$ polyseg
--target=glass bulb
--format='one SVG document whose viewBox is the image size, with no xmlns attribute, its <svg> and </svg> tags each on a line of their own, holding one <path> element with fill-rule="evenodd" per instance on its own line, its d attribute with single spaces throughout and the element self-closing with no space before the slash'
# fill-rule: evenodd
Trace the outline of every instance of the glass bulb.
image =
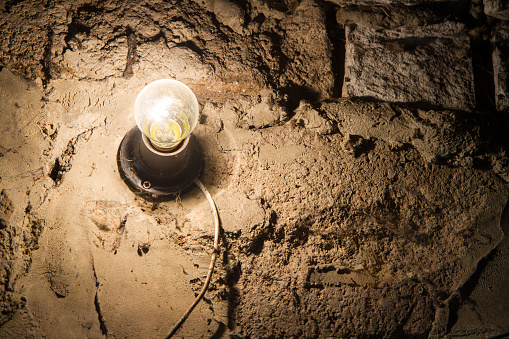
<svg viewBox="0 0 509 339">
<path fill-rule="evenodd" d="M 134 113 L 136 122 L 138 127 L 156 149 L 164 151 L 168 151 L 173 149 L 193 131 L 198 121 L 199 109 L 199 104 L 193 92 L 184 84 L 178 81 L 169 79 L 161 79 L 153 82 L 144 87 L 137 97 L 135 102 Z"/>
</svg>

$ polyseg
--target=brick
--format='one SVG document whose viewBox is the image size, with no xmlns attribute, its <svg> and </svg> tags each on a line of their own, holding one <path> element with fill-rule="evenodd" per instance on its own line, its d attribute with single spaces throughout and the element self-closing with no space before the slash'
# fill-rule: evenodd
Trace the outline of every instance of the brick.
<svg viewBox="0 0 509 339">
<path fill-rule="evenodd" d="M 345 77 L 343 87 L 343 97 L 358 97 L 383 101 L 410 104 L 420 107 L 470 111 L 475 108 L 475 98 L 473 72 L 469 39 L 462 24 L 449 22 L 426 26 L 411 30 L 403 27 L 397 29 L 380 31 L 368 27 L 351 24 L 346 26 Z"/>
<path fill-rule="evenodd" d="M 494 38 L 494 50 L 492 54 L 495 90 L 495 99 L 496 109 L 499 111 L 509 111 L 509 29 L 500 29 L 496 31 Z"/>
</svg>

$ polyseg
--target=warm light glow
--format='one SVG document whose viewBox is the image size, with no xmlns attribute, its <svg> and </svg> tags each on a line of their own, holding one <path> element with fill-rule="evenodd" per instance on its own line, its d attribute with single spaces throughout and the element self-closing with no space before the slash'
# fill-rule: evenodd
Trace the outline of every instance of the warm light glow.
<svg viewBox="0 0 509 339">
<path fill-rule="evenodd" d="M 137 125 L 142 132 L 150 141 L 155 148 L 165 151 L 171 150 L 180 144 L 192 131 L 197 123 L 199 112 L 199 107 L 198 102 L 193 92 L 185 85 L 179 81 L 167 79 L 163 79 L 151 83 L 144 88 L 139 94 L 135 102 L 134 114 Z"/>
</svg>

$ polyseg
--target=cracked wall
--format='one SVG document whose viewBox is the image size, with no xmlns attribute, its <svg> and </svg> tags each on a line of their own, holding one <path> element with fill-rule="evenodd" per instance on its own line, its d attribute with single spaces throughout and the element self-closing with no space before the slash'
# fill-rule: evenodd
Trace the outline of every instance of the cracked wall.
<svg viewBox="0 0 509 339">
<path fill-rule="evenodd" d="M 207 202 L 196 189 L 167 202 L 150 203 L 135 197 L 119 178 L 116 165 L 117 146 L 134 123 L 132 112 L 135 96 L 148 82 L 164 77 L 180 79 L 194 90 L 201 104 L 201 116 L 195 134 L 206 154 L 202 179 L 214 195 L 222 220 L 222 252 L 208 294 L 179 333 L 183 337 L 383 337 L 439 337 L 464 331 L 461 305 L 473 278 L 483 270 L 483 259 L 506 240 L 501 215 L 508 199 L 508 171 L 505 106 L 504 19 L 485 17 L 481 1 L 458 1 L 444 5 L 416 0 L 397 7 L 393 1 L 195 1 L 151 1 L 118 3 L 113 1 L 43 2 L 5 1 L 0 4 L 0 129 L 0 251 L 1 336 L 16 337 L 163 337 L 203 286 L 211 249 L 213 226 Z M 505 328 L 486 322 L 484 334 L 494 334 Z M 424 92 L 415 81 L 414 74 L 429 78 Z M 494 57 L 486 51 L 496 33 Z"/>
</svg>

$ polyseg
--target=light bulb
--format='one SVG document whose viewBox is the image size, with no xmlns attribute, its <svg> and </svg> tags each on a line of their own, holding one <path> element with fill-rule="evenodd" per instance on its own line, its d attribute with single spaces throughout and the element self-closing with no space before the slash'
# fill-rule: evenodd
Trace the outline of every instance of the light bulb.
<svg viewBox="0 0 509 339">
<path fill-rule="evenodd" d="M 194 93 L 185 85 L 175 80 L 163 79 L 151 83 L 144 87 L 135 100 L 134 113 L 137 126 L 126 133 L 119 146 L 117 153 L 117 164 L 120 176 L 134 193 L 149 200 L 167 199 L 191 186 L 195 178 L 199 176 L 203 162 L 203 154 L 197 138 L 190 134 L 198 123 L 199 105 Z"/>
<path fill-rule="evenodd" d="M 135 119 L 138 127 L 156 149 L 160 151 L 170 151 L 176 148 L 182 141 L 188 137 L 195 127 L 197 123 L 199 114 L 199 105 L 195 95 L 186 85 L 178 81 L 169 79 L 161 79 L 153 82 L 144 87 L 137 97 L 135 102 L 134 111 Z"/>
</svg>

